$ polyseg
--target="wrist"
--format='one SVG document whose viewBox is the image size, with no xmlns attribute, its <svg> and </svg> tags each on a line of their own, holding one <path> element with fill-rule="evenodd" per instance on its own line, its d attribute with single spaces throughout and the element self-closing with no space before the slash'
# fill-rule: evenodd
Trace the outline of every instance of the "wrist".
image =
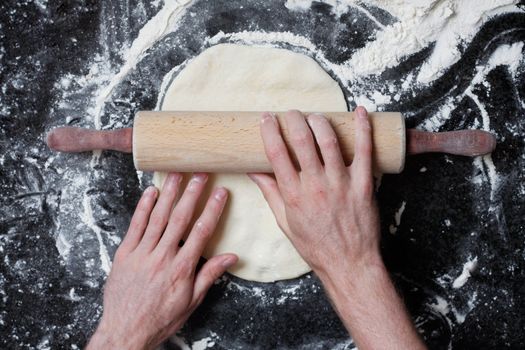
<svg viewBox="0 0 525 350">
<path fill-rule="evenodd" d="M 147 338 L 142 335 L 139 329 L 129 332 L 129 334 L 124 334 L 121 329 L 115 327 L 102 320 L 101 320 L 95 332 L 88 343 L 87 350 L 96 349 L 126 349 L 131 350 L 138 349 L 136 350 L 149 348 Z"/>
<path fill-rule="evenodd" d="M 330 296 L 335 297 L 355 298 L 360 295 L 363 295 L 362 290 L 365 296 L 375 284 L 391 281 L 390 280 L 389 274 L 385 266 L 379 253 L 375 253 L 362 258 L 357 261 L 349 262 L 345 264 L 338 264 L 320 271 L 315 271 Z"/>
</svg>

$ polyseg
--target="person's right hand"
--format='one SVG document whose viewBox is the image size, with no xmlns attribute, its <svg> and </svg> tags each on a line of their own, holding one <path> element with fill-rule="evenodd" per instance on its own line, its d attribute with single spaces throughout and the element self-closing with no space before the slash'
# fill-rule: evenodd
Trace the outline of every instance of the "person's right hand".
<svg viewBox="0 0 525 350">
<path fill-rule="evenodd" d="M 355 122 L 356 137 L 353 163 L 347 167 L 344 163 L 336 135 L 327 119 L 318 115 L 310 115 L 306 118 L 298 111 L 289 111 L 285 118 L 292 148 L 288 150 L 281 134 L 277 119 L 268 113 L 262 115 L 261 132 L 267 156 L 275 173 L 275 178 L 266 174 L 250 174 L 251 178 L 259 185 L 275 216 L 278 223 L 301 255 L 319 277 L 338 314 L 360 349 L 426 349 L 396 291 L 382 260 L 379 251 L 379 221 L 378 210 L 374 198 L 374 187 L 372 173 L 372 131 L 366 110 L 362 107 L 357 107 Z M 296 169 L 288 151 L 293 152 L 301 169 Z M 317 152 L 317 145 L 320 150 L 322 161 Z"/>
<path fill-rule="evenodd" d="M 285 119 L 290 137 L 291 149 L 288 150 L 281 134 L 278 120 L 268 112 L 263 115 L 261 123 L 261 132 L 267 156 L 275 172 L 275 179 L 269 174 L 249 174 L 262 191 L 277 220 L 279 225 L 305 260 L 321 278 L 332 276 L 332 272 L 340 274 L 343 268 L 347 274 L 356 271 L 361 267 L 381 263 L 379 251 L 379 222 L 378 211 L 374 198 L 374 187 L 372 169 L 372 142 L 371 127 L 366 110 L 360 106 L 356 110 L 355 127 L 356 131 L 355 154 L 352 164 L 347 167 L 344 163 L 336 135 L 328 120 L 320 115 L 310 115 L 305 118 L 299 111 L 289 111 Z M 300 166 L 299 170 L 294 167 L 289 152 L 293 152 Z M 316 143 L 320 150 L 322 161 L 318 155 Z"/>
</svg>

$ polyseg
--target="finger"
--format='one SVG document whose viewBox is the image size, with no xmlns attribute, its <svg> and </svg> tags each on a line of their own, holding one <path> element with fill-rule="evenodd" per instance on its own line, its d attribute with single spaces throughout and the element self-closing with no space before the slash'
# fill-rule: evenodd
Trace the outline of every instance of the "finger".
<svg viewBox="0 0 525 350">
<path fill-rule="evenodd" d="M 226 190 L 221 187 L 214 190 L 209 198 L 203 211 L 193 227 L 187 239 L 177 256 L 188 261 L 196 265 L 208 241 L 215 230 L 227 199 L 228 194 Z"/>
<path fill-rule="evenodd" d="M 269 161 L 273 169 L 278 182 L 283 187 L 288 188 L 297 186 L 299 179 L 297 172 L 292 162 L 285 143 L 282 137 L 277 119 L 272 115 L 268 113 L 264 113 L 261 120 L 261 134 L 266 154 Z"/>
<path fill-rule="evenodd" d="M 285 233 L 289 232 L 286 218 L 285 207 L 284 201 L 279 190 L 276 180 L 271 176 L 267 174 L 262 174 L 252 173 L 248 175 L 251 180 L 255 182 L 261 191 L 264 197 L 273 213 L 278 224 Z"/>
<path fill-rule="evenodd" d="M 141 240 L 148 223 L 148 220 L 153 209 L 159 191 L 153 186 L 146 189 L 138 203 L 130 223 L 129 228 L 118 250 L 123 254 L 127 254 L 132 251 L 137 247 Z"/>
<path fill-rule="evenodd" d="M 158 245 L 159 249 L 166 250 L 175 253 L 178 249 L 178 245 L 185 232 L 187 232 L 188 226 L 193 217 L 198 201 L 205 187 L 208 177 L 206 173 L 197 173 L 192 176 L 181 198 L 176 205 L 171 214 L 165 231 Z"/>
<path fill-rule="evenodd" d="M 327 118 L 318 114 L 312 114 L 307 117 L 307 121 L 315 137 L 316 141 L 319 146 L 325 167 L 325 170 L 328 175 L 335 175 L 340 176 L 344 174 L 347 174 L 346 169 L 337 137 L 335 132 Z"/>
<path fill-rule="evenodd" d="M 176 198 L 180 183 L 182 179 L 182 175 L 178 173 L 170 173 L 164 183 L 158 200 L 152 212 L 143 238 L 141 242 L 141 247 L 147 251 L 152 251 L 156 246 L 165 229 Z"/>
<path fill-rule="evenodd" d="M 296 110 L 290 110 L 286 115 L 286 122 L 289 134 L 290 143 L 293 151 L 299 163 L 301 170 L 304 174 L 313 174 L 315 175 L 321 173 L 322 167 L 317 151 L 315 143 L 310 129 L 308 126 L 302 113 Z"/>
<path fill-rule="evenodd" d="M 227 269 L 231 267 L 237 263 L 238 257 L 233 254 L 222 254 L 211 258 L 205 263 L 197 274 L 195 278 L 194 290 L 192 303 L 192 307 L 196 307 L 200 305 L 206 294 L 209 289 L 217 279 L 225 273 Z"/>
<path fill-rule="evenodd" d="M 356 116 L 355 121 L 356 125 L 355 152 L 353 161 L 350 169 L 352 177 L 358 182 L 360 188 L 368 188 L 371 183 L 373 183 L 372 175 L 373 171 L 372 166 L 373 163 L 372 158 L 373 147 L 372 140 L 372 129 L 366 109 L 363 107 L 356 107 Z"/>
</svg>

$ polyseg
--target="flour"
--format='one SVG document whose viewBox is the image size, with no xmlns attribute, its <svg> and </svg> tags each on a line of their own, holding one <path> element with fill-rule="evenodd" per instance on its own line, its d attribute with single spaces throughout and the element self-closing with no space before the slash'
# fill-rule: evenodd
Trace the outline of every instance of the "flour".
<svg viewBox="0 0 525 350">
<path fill-rule="evenodd" d="M 406 202 L 404 200 L 401 205 L 394 215 L 394 223 L 389 226 L 389 231 L 391 234 L 395 234 L 397 232 L 398 226 L 399 226 L 401 222 L 401 218 L 406 206 Z"/>
<path fill-rule="evenodd" d="M 460 288 L 465 285 L 468 280 L 471 276 L 471 274 L 477 267 L 478 261 L 477 256 L 473 258 L 468 260 L 464 265 L 461 274 L 453 281 L 452 286 L 452 287 L 456 289 Z"/>
<path fill-rule="evenodd" d="M 473 88 L 478 84 L 483 84 L 488 73 L 498 66 L 507 66 L 509 72 L 512 76 L 516 75 L 518 68 L 524 57 L 523 51 L 524 43 L 522 42 L 517 42 L 511 45 L 505 44 L 498 47 L 490 56 L 486 65 L 480 66 L 477 67 L 476 73 L 466 92 L 471 92 Z"/>
<path fill-rule="evenodd" d="M 107 248 L 103 241 L 102 236 L 102 231 L 99 226 L 96 225 L 90 201 L 90 197 L 85 192 L 83 199 L 83 206 L 84 210 L 80 216 L 84 223 L 95 233 L 97 240 L 99 244 L 99 254 L 101 265 L 102 270 L 108 275 L 111 267 L 111 261 L 108 253 Z"/>
<path fill-rule="evenodd" d="M 434 46 L 431 56 L 422 66 L 416 79 L 418 83 L 428 83 L 440 77 L 443 71 L 459 60 L 461 53 L 460 47 L 461 43 L 471 40 L 480 27 L 492 17 L 499 14 L 519 11 L 516 0 L 486 0 L 476 1 L 476 5 L 472 6 L 472 0 L 445 0 L 423 1 L 414 0 L 410 1 L 400 0 L 374 0 L 365 2 L 385 10 L 396 17 L 398 21 L 391 25 L 384 26 L 367 11 L 367 17 L 372 17 L 380 29 L 377 34 L 375 40 L 371 41 L 355 53 L 344 65 L 347 71 L 346 77 L 355 79 L 370 75 L 378 74 L 389 68 L 398 65 L 402 59 L 423 49 L 434 42 Z M 351 7 L 359 6 L 360 1 L 346 0 L 348 1 L 322 0 L 320 2 L 332 5 L 334 13 L 339 16 Z M 286 6 L 290 9 L 303 11 L 309 8 L 313 1 L 305 0 L 286 1 Z"/>
<path fill-rule="evenodd" d="M 217 337 L 215 333 L 212 332 L 212 336 L 209 336 L 193 342 L 191 346 L 191 350 L 205 350 L 205 349 L 213 347 L 215 345 L 215 341 Z"/>
<path fill-rule="evenodd" d="M 73 83 L 86 90 L 93 85 L 98 87 L 94 94 L 94 105 L 89 105 L 82 114 L 86 114 L 92 118 L 95 129 L 100 129 L 104 127 L 101 121 L 103 110 L 106 102 L 110 97 L 113 91 L 147 54 L 147 50 L 155 43 L 167 34 L 176 29 L 180 19 L 184 14 L 191 0 L 167 0 L 161 10 L 139 31 L 138 35 L 129 48 L 122 48 L 122 56 L 125 62 L 117 73 L 113 75 L 112 68 L 107 57 L 110 48 L 105 47 L 104 56 L 96 54 L 87 75 L 82 76 L 75 80 L 71 75 L 63 77 L 59 82 L 66 96 L 69 88 Z M 84 189 L 76 188 L 84 193 L 82 204 L 82 210 L 79 216 L 86 226 L 94 232 L 99 246 L 100 267 L 106 275 L 110 272 L 111 261 L 106 244 L 104 243 L 105 233 L 96 225 L 90 195 L 85 191 L 90 187 L 86 184 Z M 72 246 L 60 233 L 57 238 L 57 247 L 62 256 L 67 259 Z M 94 177 L 98 176 L 97 166 L 101 155 L 101 151 L 94 151 L 90 164 Z M 123 126 L 110 118 L 110 126 L 114 128 Z M 117 237 L 108 236 L 108 238 L 117 243 L 121 240 Z M 61 102 L 58 107 L 64 108 L 69 106 Z"/>
<path fill-rule="evenodd" d="M 443 298 L 439 296 L 438 295 L 435 299 L 435 303 L 430 304 L 431 308 L 440 314 L 445 316 L 450 312 L 451 308 L 449 303 Z"/>
<path fill-rule="evenodd" d="M 117 74 L 113 76 L 105 88 L 101 90 L 96 99 L 94 114 L 94 120 L 95 128 L 99 129 L 102 127 L 100 119 L 105 102 L 115 88 L 124 78 L 130 71 L 134 69 L 139 61 L 147 54 L 147 50 L 155 43 L 169 33 L 176 29 L 179 21 L 184 14 L 191 0 L 165 0 L 163 8 L 150 20 L 143 27 L 129 49 L 125 49 L 122 55 L 125 59 L 125 62 Z"/>
<path fill-rule="evenodd" d="M 434 297 L 434 302 L 428 303 L 426 304 L 429 309 L 438 314 L 442 316 L 447 322 L 450 328 L 455 323 L 460 324 L 464 323 L 468 314 L 475 308 L 476 304 L 477 296 L 477 292 L 475 292 L 469 296 L 466 307 L 460 311 L 454 305 L 443 297 L 438 295 Z"/>
<path fill-rule="evenodd" d="M 215 332 L 209 332 L 209 335 L 205 337 L 195 341 L 189 342 L 183 338 L 178 336 L 172 336 L 168 339 L 170 339 L 170 343 L 174 344 L 182 350 L 204 350 L 213 347 L 220 338 Z"/>
<path fill-rule="evenodd" d="M 494 69 L 499 66 L 506 66 L 512 77 L 517 74 L 518 68 L 523 59 L 524 42 L 518 42 L 513 44 L 503 44 L 494 51 L 489 58 L 486 64 L 478 66 L 475 74 L 469 85 L 462 94 L 454 97 L 448 97 L 441 107 L 439 111 L 430 118 L 426 119 L 420 127 L 426 130 L 437 131 L 449 118 L 451 113 L 457 104 L 466 97 L 471 99 L 478 109 L 481 119 L 476 121 L 472 128 L 480 128 L 486 131 L 492 131 L 490 123 L 490 117 L 488 112 L 479 97 L 474 91 L 475 87 L 481 84 L 487 89 L 486 80 L 487 75 Z M 498 221 L 498 228 L 501 233 L 505 232 L 504 221 L 503 209 L 497 198 L 502 181 L 502 177 L 497 170 L 491 154 L 473 158 L 473 165 L 475 169 L 481 172 L 482 176 L 477 175 L 472 177 L 471 183 L 480 185 L 487 181 L 490 183 L 490 202 L 489 211 L 495 213 Z M 508 128 L 515 136 L 519 136 L 519 130 L 513 127 Z"/>
<path fill-rule="evenodd" d="M 486 109 L 473 90 L 476 85 L 481 84 L 486 80 L 486 76 L 495 68 L 499 66 L 507 66 L 510 74 L 515 77 L 519 65 L 523 58 L 523 52 L 524 42 L 519 42 L 511 45 L 502 45 L 493 52 L 489 59 L 487 64 L 483 66 L 477 67 L 477 71 L 469 86 L 465 91 L 464 96 L 468 96 L 475 104 L 478 108 L 481 116 L 481 122 L 483 130 L 491 131 L 490 124 L 490 117 Z M 474 165 L 484 173 L 489 179 L 491 186 L 490 198 L 492 203 L 490 209 L 493 211 L 498 209 L 493 205 L 501 182 L 501 178 L 496 169 L 491 154 L 479 157 L 474 160 Z M 518 135 L 517 129 L 514 136 Z"/>
</svg>

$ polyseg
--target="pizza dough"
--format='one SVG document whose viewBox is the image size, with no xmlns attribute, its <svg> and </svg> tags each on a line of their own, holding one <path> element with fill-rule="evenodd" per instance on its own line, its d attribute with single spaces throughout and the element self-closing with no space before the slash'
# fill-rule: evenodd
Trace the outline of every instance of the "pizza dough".
<svg viewBox="0 0 525 350">
<path fill-rule="evenodd" d="M 173 80 L 164 95 L 161 105 L 161 110 L 262 111 L 281 111 L 292 109 L 307 111 L 347 111 L 346 101 L 338 84 L 312 59 L 304 55 L 282 49 L 225 44 L 220 44 L 206 50 L 189 63 Z M 218 174 L 210 177 L 207 187 L 223 186 L 229 190 L 230 196 L 219 226 L 203 255 L 207 257 L 229 252 L 239 255 L 239 263 L 228 272 L 246 280 L 265 282 L 294 278 L 311 270 L 278 226 L 272 213 L 257 186 L 245 174 Z M 155 173 L 154 184 L 160 188 L 166 173 Z"/>
</svg>

